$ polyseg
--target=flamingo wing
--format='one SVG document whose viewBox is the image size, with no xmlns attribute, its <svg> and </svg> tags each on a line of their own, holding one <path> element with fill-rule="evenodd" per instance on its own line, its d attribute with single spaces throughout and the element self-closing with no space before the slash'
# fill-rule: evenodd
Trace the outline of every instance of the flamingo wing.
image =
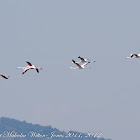
<svg viewBox="0 0 140 140">
<path fill-rule="evenodd" d="M 79 63 L 74 63 L 80 68 L 81 68 L 81 65 L 77 64 Z"/>
<path fill-rule="evenodd" d="M 32 65 L 30 62 L 26 61 L 26 62 L 29 66 L 33 66 Z"/>
<path fill-rule="evenodd" d="M 39 69 L 37 69 L 36 70 L 39 74 Z"/>
<path fill-rule="evenodd" d="M 6 79 L 7 79 L 9 78 L 3 75 L 2 77 Z"/>
<path fill-rule="evenodd" d="M 76 63 L 72 58 L 73 63 L 76 64 L 79 68 L 83 68 L 79 65 L 81 64 Z"/>
<path fill-rule="evenodd" d="M 27 70 L 27 68 L 23 71 L 22 75 L 23 74 L 29 70 L 29 67 Z"/>
<path fill-rule="evenodd" d="M 76 63 L 73 59 L 72 58 L 72 62 L 75 63 Z"/>
<path fill-rule="evenodd" d="M 85 61 L 84 58 L 83 58 L 79 56 L 78 58 L 79 58 L 83 61 Z"/>
<path fill-rule="evenodd" d="M 9 76 L 8 76 L 1 74 L 0 76 L 1 76 L 6 79 L 8 79 Z"/>
<path fill-rule="evenodd" d="M 138 54 L 133 54 L 137 57 L 139 57 Z"/>
</svg>

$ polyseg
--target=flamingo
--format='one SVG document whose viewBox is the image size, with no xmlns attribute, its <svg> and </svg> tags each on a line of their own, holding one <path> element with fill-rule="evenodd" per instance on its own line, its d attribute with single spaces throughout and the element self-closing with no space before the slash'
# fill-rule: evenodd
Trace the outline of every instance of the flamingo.
<svg viewBox="0 0 140 140">
<path fill-rule="evenodd" d="M 39 70 L 43 70 L 41 69 L 43 68 L 37 67 L 36 66 L 31 64 L 30 62 L 26 61 L 25 62 L 29 65 L 26 67 L 17 67 L 17 69 L 21 69 L 19 68 L 23 69 L 23 73 L 21 74 L 23 74 L 29 70 L 30 69 L 36 69 L 36 70 L 39 74 Z"/>
<path fill-rule="evenodd" d="M 92 62 L 89 61 L 81 65 L 80 64 L 76 62 L 72 59 L 72 62 L 78 66 L 74 68 L 72 67 L 69 68 L 72 69 L 79 69 L 77 68 L 81 69 L 88 68 L 86 69 L 91 69 L 91 67 L 84 67 L 88 64 Z"/>
<path fill-rule="evenodd" d="M 130 57 L 126 57 L 126 59 L 131 58 L 140 58 L 140 54 L 130 54 Z"/>
<path fill-rule="evenodd" d="M 6 79 L 8 79 L 10 76 L 5 75 L 1 74 L 0 75 L 0 76 Z"/>
</svg>

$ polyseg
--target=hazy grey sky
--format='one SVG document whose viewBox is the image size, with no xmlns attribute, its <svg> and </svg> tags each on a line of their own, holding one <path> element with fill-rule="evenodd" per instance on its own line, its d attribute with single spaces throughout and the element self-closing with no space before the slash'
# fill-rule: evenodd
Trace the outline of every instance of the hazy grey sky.
<svg viewBox="0 0 140 140">
<path fill-rule="evenodd" d="M 140 59 L 126 60 L 125 58 L 131 53 L 140 53 L 140 20 L 139 16 L 140 10 L 140 1 L 136 0 L 119 0 L 115 1 L 111 0 L 36 0 L 0 0 L 0 28 L 1 68 L 0 73 L 12 76 L 7 80 L 0 78 L 1 87 L 0 110 L 0 116 L 5 117 L 13 118 L 43 125 L 51 125 L 61 130 L 74 130 L 82 132 L 95 132 L 102 131 L 103 137 L 115 140 L 127 140 L 138 139 L 140 128 L 139 124 L 140 116 L 140 95 L 139 91 L 140 87 Z M 71 58 L 77 61 L 79 55 L 85 58 L 89 58 L 97 62 L 90 64 L 92 70 L 70 70 L 69 67 L 75 65 L 71 64 Z M 32 70 L 23 75 L 21 70 L 16 69 L 17 66 L 26 66 L 25 60 L 44 68 L 39 74 Z"/>
</svg>

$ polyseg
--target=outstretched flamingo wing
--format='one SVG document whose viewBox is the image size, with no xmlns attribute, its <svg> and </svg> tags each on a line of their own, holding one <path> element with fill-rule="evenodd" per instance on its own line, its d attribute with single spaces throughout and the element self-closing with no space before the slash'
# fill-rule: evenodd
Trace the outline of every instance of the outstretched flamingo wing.
<svg viewBox="0 0 140 140">
<path fill-rule="evenodd" d="M 80 68 L 81 68 L 81 65 L 77 64 L 79 63 L 74 63 Z"/>
<path fill-rule="evenodd" d="M 23 74 L 29 70 L 30 69 L 25 69 L 22 74 Z"/>
<path fill-rule="evenodd" d="M 72 59 L 72 62 L 78 66 L 80 68 L 82 67 Z"/>
<path fill-rule="evenodd" d="M 6 79 L 7 79 L 9 78 L 3 75 L 2 77 Z"/>
<path fill-rule="evenodd" d="M 33 66 L 32 65 L 30 62 L 26 61 L 26 62 L 29 66 Z"/>
<path fill-rule="evenodd" d="M 8 79 L 9 76 L 8 76 L 1 74 L 0 75 L 1 76 L 6 79 Z"/>
<path fill-rule="evenodd" d="M 84 58 L 83 58 L 79 56 L 78 58 L 80 58 L 83 62 L 84 60 Z"/>
</svg>

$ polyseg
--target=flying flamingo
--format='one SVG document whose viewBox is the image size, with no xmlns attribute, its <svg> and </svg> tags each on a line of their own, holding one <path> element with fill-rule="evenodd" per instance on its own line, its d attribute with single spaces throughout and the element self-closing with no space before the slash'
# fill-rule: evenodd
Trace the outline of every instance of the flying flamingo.
<svg viewBox="0 0 140 140">
<path fill-rule="evenodd" d="M 0 75 L 0 76 L 6 79 L 8 79 L 10 76 L 5 75 L 1 74 Z"/>
<path fill-rule="evenodd" d="M 126 57 L 126 59 L 131 58 L 140 58 L 140 54 L 130 54 L 130 57 Z"/>
<path fill-rule="evenodd" d="M 21 69 L 19 68 L 23 69 L 23 73 L 21 74 L 23 74 L 29 70 L 30 69 L 36 69 L 36 70 L 39 74 L 39 70 L 43 70 L 41 69 L 43 68 L 37 67 L 36 66 L 31 64 L 30 62 L 26 61 L 25 62 L 29 65 L 26 67 L 17 67 L 17 69 Z"/>
<path fill-rule="evenodd" d="M 72 67 L 69 68 L 72 69 L 79 69 L 77 68 L 81 69 L 85 69 L 83 68 L 90 69 L 92 68 L 90 67 L 85 67 L 86 65 L 90 63 L 90 61 L 87 62 L 81 65 L 80 64 L 76 62 L 72 59 L 72 62 L 78 66 L 74 68 Z"/>
</svg>

